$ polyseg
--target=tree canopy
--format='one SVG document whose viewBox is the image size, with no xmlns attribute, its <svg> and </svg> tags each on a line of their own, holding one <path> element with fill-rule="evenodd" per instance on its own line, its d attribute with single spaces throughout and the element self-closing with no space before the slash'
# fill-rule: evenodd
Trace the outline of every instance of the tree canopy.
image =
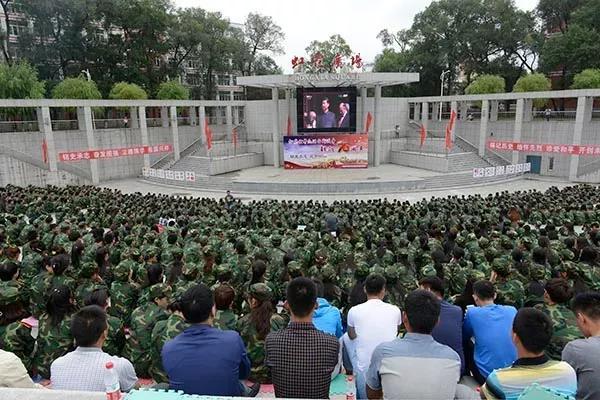
<svg viewBox="0 0 600 400">
<path fill-rule="evenodd" d="M 148 98 L 146 91 L 136 84 L 124 82 L 120 82 L 115 84 L 111 90 L 109 96 L 110 99 L 117 100 L 144 100 Z"/>
<path fill-rule="evenodd" d="M 505 80 L 501 76 L 495 75 L 483 75 L 479 76 L 465 88 L 465 94 L 480 94 L 501 93 L 505 92 Z"/>
<path fill-rule="evenodd" d="M 571 86 L 572 89 L 591 89 L 600 88 L 600 69 L 586 69 L 579 73 L 574 76 L 573 84 Z"/>
<path fill-rule="evenodd" d="M 0 98 L 5 99 L 39 99 L 45 97 L 45 84 L 38 79 L 38 73 L 31 65 L 26 62 L 20 62 L 12 65 L 4 64 L 0 64 Z"/>
<path fill-rule="evenodd" d="M 188 100 L 190 95 L 189 90 L 177 81 L 168 81 L 160 84 L 157 93 L 156 98 L 162 100 Z"/>
<path fill-rule="evenodd" d="M 95 82 L 91 80 L 88 80 L 82 77 L 76 78 L 68 78 L 60 82 L 52 91 L 52 98 L 57 99 L 101 99 L 102 96 Z"/>
</svg>

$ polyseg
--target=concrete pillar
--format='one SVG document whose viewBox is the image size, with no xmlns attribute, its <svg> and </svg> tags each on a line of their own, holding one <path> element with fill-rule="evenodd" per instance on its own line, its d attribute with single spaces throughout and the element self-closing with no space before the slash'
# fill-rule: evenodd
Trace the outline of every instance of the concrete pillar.
<svg viewBox="0 0 600 400">
<path fill-rule="evenodd" d="M 189 111 L 190 125 L 193 126 L 197 125 L 197 108 L 193 106 L 194 107 L 189 107 Z"/>
<path fill-rule="evenodd" d="M 457 116 L 456 118 L 458 119 L 458 104 L 456 101 L 452 101 L 451 104 L 451 113 L 454 112 Z M 455 133 L 457 124 L 456 119 L 455 122 L 453 125 L 451 132 L 451 140 L 454 141 L 455 137 Z M 445 137 L 445 126 L 443 127 L 444 131 L 442 133 L 443 136 L 441 137 Z"/>
<path fill-rule="evenodd" d="M 413 104 L 414 108 L 414 111 L 413 120 L 419 122 L 420 122 L 421 118 L 421 103 L 415 103 Z"/>
<path fill-rule="evenodd" d="M 294 134 L 294 121 L 292 115 L 292 102 L 291 89 L 285 89 L 286 111 L 287 116 L 286 119 L 286 129 L 285 133 L 287 134 L 287 120 L 289 117 L 290 125 L 290 134 Z"/>
<path fill-rule="evenodd" d="M 273 164 L 276 168 L 280 166 L 280 144 L 279 137 L 280 139 L 279 114 L 279 97 L 278 88 L 272 88 L 272 105 L 273 109 L 272 116 L 272 135 L 273 157 Z"/>
<path fill-rule="evenodd" d="M 206 124 L 206 113 L 205 106 L 200 106 L 199 109 L 199 117 L 200 137 L 200 143 L 202 143 L 205 147 L 206 143 L 206 132 L 205 128 Z"/>
<path fill-rule="evenodd" d="M 85 129 L 87 144 L 87 148 L 91 150 L 96 148 L 92 115 L 91 107 L 78 107 L 77 111 L 78 117 L 81 113 L 83 120 L 83 128 Z M 99 179 L 98 160 L 92 159 L 90 162 L 90 168 L 92 180 L 93 184 L 99 184 Z M 82 127 L 80 124 L 80 129 Z"/>
<path fill-rule="evenodd" d="M 37 109 L 38 125 L 41 132 L 46 140 L 48 164 L 51 175 L 55 175 L 56 180 L 57 178 L 56 173 L 58 171 L 57 166 L 57 154 L 54 139 L 52 127 L 49 107 L 41 107 Z M 51 178 L 48 183 L 56 184 L 56 181 L 52 182 Z"/>
<path fill-rule="evenodd" d="M 490 103 L 487 99 L 482 101 L 481 110 L 480 130 L 479 135 L 479 143 L 478 152 L 479 156 L 483 157 L 485 153 L 486 141 L 488 128 L 489 104 Z"/>
<path fill-rule="evenodd" d="M 140 126 L 139 124 L 138 111 L 137 107 L 131 107 L 130 110 L 130 120 L 129 127 L 134 129 L 138 129 Z"/>
<path fill-rule="evenodd" d="M 140 128 L 142 143 L 143 146 L 150 146 L 147 126 L 146 115 L 146 109 L 144 106 L 140 106 L 138 109 L 139 126 Z M 150 166 L 150 154 L 144 154 L 143 159 L 144 167 L 149 168 Z"/>
<path fill-rule="evenodd" d="M 432 105 L 432 121 L 439 121 L 439 117 L 440 103 L 438 102 L 433 102 Z"/>
<path fill-rule="evenodd" d="M 381 155 L 381 104 L 381 85 L 375 85 L 374 110 L 374 128 L 375 138 L 374 161 L 374 166 L 377 167 L 380 165 Z"/>
<path fill-rule="evenodd" d="M 459 104 L 460 107 L 459 108 L 458 119 L 462 120 L 466 120 L 467 119 L 468 107 L 468 102 L 461 101 Z"/>
<path fill-rule="evenodd" d="M 489 114 L 490 112 L 490 116 L 489 120 L 492 121 L 497 121 L 498 119 L 499 103 L 500 102 L 496 100 L 492 100 L 491 102 L 490 100 L 490 109 Z"/>
<path fill-rule="evenodd" d="M 227 136 L 231 135 L 232 134 L 233 126 L 233 122 L 232 107 L 231 105 L 227 105 L 226 108 L 226 120 L 227 132 Z"/>
<path fill-rule="evenodd" d="M 515 124 L 513 136 L 513 142 L 519 142 L 521 141 L 523 126 L 524 115 L 525 105 L 525 99 L 518 99 L 516 105 Z M 512 151 L 512 164 L 517 164 L 519 161 L 519 151 Z"/>
<path fill-rule="evenodd" d="M 398 124 L 400 128 L 400 132 L 402 132 L 406 133 L 410 128 L 408 124 L 409 120 L 409 104 L 407 99 L 402 99 L 400 104 L 398 105 L 400 106 L 399 115 L 400 118 Z"/>
<path fill-rule="evenodd" d="M 533 100 L 531 99 L 524 99 L 523 122 L 528 121 L 526 122 L 532 121 L 533 117 Z"/>
<path fill-rule="evenodd" d="M 164 106 L 161 108 L 160 115 L 161 113 L 161 126 L 164 127 L 169 127 L 169 118 L 168 107 Z"/>
<path fill-rule="evenodd" d="M 426 131 L 428 129 L 429 111 L 428 113 L 429 107 L 429 103 L 424 101 L 421 105 L 421 124 L 425 127 Z"/>
<path fill-rule="evenodd" d="M 356 122 L 360 125 L 358 125 L 358 132 L 364 132 L 366 126 L 367 104 L 367 88 L 365 87 L 361 87 L 360 89 L 361 105 L 361 112 L 359 117 L 359 121 Z"/>
<path fill-rule="evenodd" d="M 584 96 L 578 98 L 574 134 L 572 142 L 573 145 L 581 145 L 583 133 L 586 123 L 591 120 L 593 101 L 593 97 L 582 97 Z M 569 170 L 569 180 L 574 181 L 577 177 L 577 173 L 579 166 L 579 162 L 580 156 L 571 154 Z"/>
<path fill-rule="evenodd" d="M 233 108 L 232 106 L 233 114 L 233 122 L 234 126 L 236 126 L 240 124 L 239 115 L 239 107 L 241 106 L 234 106 Z"/>
<path fill-rule="evenodd" d="M 177 161 L 180 159 L 180 153 L 179 134 L 178 129 L 177 110 L 177 106 L 170 106 L 170 118 L 172 138 L 173 144 L 174 160 Z"/>
<path fill-rule="evenodd" d="M 83 107 L 77 107 L 76 110 L 78 125 L 78 129 L 81 131 L 85 130 L 85 120 L 84 111 Z"/>
</svg>

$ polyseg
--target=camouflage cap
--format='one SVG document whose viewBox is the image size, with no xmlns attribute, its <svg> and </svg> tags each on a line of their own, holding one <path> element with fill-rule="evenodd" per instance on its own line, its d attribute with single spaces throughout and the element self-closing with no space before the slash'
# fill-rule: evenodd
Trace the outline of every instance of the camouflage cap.
<svg viewBox="0 0 600 400">
<path fill-rule="evenodd" d="M 126 281 L 129 277 L 130 271 L 132 271 L 136 263 L 131 260 L 122 260 L 119 264 L 112 268 L 114 278 L 118 281 Z"/>
<path fill-rule="evenodd" d="M 87 278 L 91 278 L 94 274 L 94 273 L 98 271 L 98 265 L 94 262 L 85 262 L 80 266 L 79 271 L 79 277 L 82 278 L 86 279 Z"/>
<path fill-rule="evenodd" d="M 421 273 L 422 277 L 426 277 L 437 276 L 437 272 L 433 264 L 428 264 L 421 268 Z"/>
<path fill-rule="evenodd" d="M 271 243 L 273 246 L 277 246 L 281 245 L 282 239 L 282 237 L 278 234 L 273 234 L 270 239 Z"/>
<path fill-rule="evenodd" d="M 227 264 L 219 264 L 214 268 L 214 272 L 216 276 L 219 276 L 227 274 L 229 272 L 231 272 L 231 266 Z"/>
<path fill-rule="evenodd" d="M 570 261 L 574 260 L 575 256 L 573 252 L 567 249 L 563 249 L 560 253 L 561 258 L 566 261 Z"/>
<path fill-rule="evenodd" d="M 153 285 L 150 289 L 149 295 L 150 299 L 153 299 L 166 297 L 170 297 L 172 293 L 172 289 L 169 285 L 162 283 L 158 283 L 160 284 Z"/>
<path fill-rule="evenodd" d="M 290 261 L 287 266 L 289 274 L 297 274 L 302 272 L 302 267 L 301 262 L 293 260 L 295 261 Z"/>
<path fill-rule="evenodd" d="M 19 287 L 16 283 L 8 281 L 10 282 L 3 283 L 0 287 L 0 306 L 6 306 L 15 303 L 21 299 L 21 290 L 20 292 Z"/>
<path fill-rule="evenodd" d="M 505 276 L 509 274 L 511 270 L 511 266 L 509 261 L 507 259 L 503 258 L 497 258 L 493 260 L 492 265 L 492 270 L 501 275 L 501 276 Z"/>
<path fill-rule="evenodd" d="M 328 264 L 322 267 L 320 271 L 321 277 L 322 279 L 330 282 L 334 280 L 335 280 L 336 276 L 337 275 L 334 267 Z"/>
<path fill-rule="evenodd" d="M 273 294 L 271 288 L 264 283 L 256 283 L 251 285 L 249 289 L 249 295 L 254 298 L 260 301 L 267 301 L 271 299 Z"/>
<path fill-rule="evenodd" d="M 365 278 L 369 275 L 370 271 L 369 266 L 366 262 L 359 262 L 357 265 L 355 272 L 355 276 L 360 279 Z"/>
<path fill-rule="evenodd" d="M 392 283 L 397 281 L 398 280 L 400 276 L 400 272 L 397 265 L 388 265 L 384 270 L 384 276 L 388 282 Z"/>
<path fill-rule="evenodd" d="M 544 280 L 546 276 L 546 272 L 544 268 L 538 264 L 533 264 L 530 268 L 530 278 L 535 280 L 540 281 Z"/>
<path fill-rule="evenodd" d="M 200 271 L 200 267 L 197 263 L 189 262 L 185 262 L 182 268 L 182 275 L 187 278 L 195 278 Z"/>
<path fill-rule="evenodd" d="M 468 278 L 475 282 L 477 281 L 486 279 L 486 278 L 485 274 L 481 271 L 473 269 L 469 271 L 469 275 Z"/>
</svg>

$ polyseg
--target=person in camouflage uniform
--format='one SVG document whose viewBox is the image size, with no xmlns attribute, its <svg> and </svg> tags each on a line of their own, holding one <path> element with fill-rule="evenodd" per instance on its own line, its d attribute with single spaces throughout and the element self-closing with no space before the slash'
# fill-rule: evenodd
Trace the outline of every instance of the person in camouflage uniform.
<svg viewBox="0 0 600 400">
<path fill-rule="evenodd" d="M 518 309 L 522 307 L 525 294 L 523 284 L 518 280 L 511 278 L 511 265 L 509 260 L 505 258 L 494 259 L 492 266 L 492 277 L 491 281 L 495 283 L 497 296 L 496 302 L 497 304 L 513 306 Z"/>
<path fill-rule="evenodd" d="M 285 321 L 281 316 L 276 313 L 271 302 L 272 300 L 272 291 L 265 283 L 257 283 L 250 286 L 248 293 L 248 301 L 251 310 L 250 313 L 240 318 L 238 322 L 238 330 L 247 348 L 247 353 L 252 365 L 250 376 L 250 380 L 261 383 L 270 383 L 271 381 L 269 368 L 264 364 L 265 355 L 264 342 L 267 334 L 280 330 L 284 327 Z"/>
<path fill-rule="evenodd" d="M 235 299 L 235 291 L 232 286 L 226 284 L 222 284 L 215 288 L 214 293 L 216 312 L 216 314 L 212 324 L 217 328 L 223 330 L 237 330 L 238 317 L 232 310 L 233 303 Z"/>
<path fill-rule="evenodd" d="M 125 335 L 123 321 L 107 312 L 108 335 L 103 346 L 103 351 L 114 356 L 120 356 L 125 344 Z M 111 299 L 106 288 L 97 288 L 86 296 L 83 303 L 85 306 L 92 305 L 96 305 L 107 311 L 111 303 Z"/>
<path fill-rule="evenodd" d="M 109 314 L 121 320 L 127 327 L 130 323 L 130 317 L 137 304 L 139 288 L 132 280 L 136 265 L 132 259 L 127 259 L 120 262 L 117 266 L 113 268 L 113 276 L 114 280 L 111 285 L 110 291 L 111 295 L 111 306 L 109 309 Z"/>
<path fill-rule="evenodd" d="M 152 331 L 151 338 L 152 346 L 151 353 L 152 351 L 151 363 L 149 371 L 151 377 L 158 383 L 168 383 L 169 381 L 162 365 L 161 353 L 163 345 L 169 340 L 173 339 L 191 325 L 184 319 L 179 301 L 177 300 L 168 305 L 168 310 L 170 314 L 166 320 L 161 320 L 157 322 Z"/>
<path fill-rule="evenodd" d="M 547 282 L 545 286 L 544 300 L 544 304 L 539 304 L 534 307 L 539 309 L 549 316 L 552 321 L 554 332 L 550 344 L 546 350 L 546 354 L 551 358 L 557 360 L 561 360 L 562 351 L 566 344 L 571 341 L 582 337 L 581 333 L 578 328 L 575 314 L 570 309 L 568 303 L 572 296 L 572 290 L 567 281 L 561 278 L 556 278 Z"/>
<path fill-rule="evenodd" d="M 98 266 L 94 263 L 87 262 L 82 264 L 79 270 L 79 284 L 76 289 L 74 298 L 75 298 L 78 306 L 82 306 L 85 298 L 95 290 L 102 289 L 108 290 L 108 288 L 98 273 Z"/>
<path fill-rule="evenodd" d="M 134 310 L 131 316 L 130 336 L 127 340 L 123 351 L 123 355 L 132 362 L 136 370 L 136 374 L 140 377 L 150 377 L 149 371 L 152 361 L 152 342 L 151 337 L 152 331 L 157 322 L 169 318 L 166 309 L 169 303 L 169 299 L 172 293 L 171 287 L 161 283 L 153 286 L 149 294 L 150 301 Z"/>
<path fill-rule="evenodd" d="M 43 311 L 46 303 L 48 299 L 48 295 L 52 288 L 63 285 L 68 287 L 72 294 L 76 288 L 76 281 L 69 276 L 70 259 L 67 254 L 60 254 L 53 257 L 50 262 L 46 267 L 46 271 L 42 271 L 37 276 L 33 278 L 31 286 L 31 298 L 32 312 L 34 316 L 39 316 Z"/>
<path fill-rule="evenodd" d="M 34 368 L 44 379 L 50 379 L 50 366 L 53 361 L 69 352 L 73 350 L 74 344 L 70 329 L 72 315 L 75 311 L 74 299 L 72 297 L 72 293 L 69 287 L 62 285 L 52 287 L 49 296 L 46 312 L 41 315 L 39 319 L 39 329 L 37 341 L 37 348 L 34 360 Z"/>
</svg>

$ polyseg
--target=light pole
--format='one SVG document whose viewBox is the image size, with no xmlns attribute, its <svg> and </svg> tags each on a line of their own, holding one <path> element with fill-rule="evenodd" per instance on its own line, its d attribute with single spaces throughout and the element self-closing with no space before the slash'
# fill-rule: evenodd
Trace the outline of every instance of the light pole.
<svg viewBox="0 0 600 400">
<path fill-rule="evenodd" d="M 443 101 L 442 101 L 444 89 L 444 83 L 446 74 L 450 74 L 450 70 L 446 70 L 445 72 L 444 70 L 440 76 L 441 83 L 440 98 L 439 113 L 438 120 L 441 121 L 442 119 L 442 108 Z"/>
</svg>

